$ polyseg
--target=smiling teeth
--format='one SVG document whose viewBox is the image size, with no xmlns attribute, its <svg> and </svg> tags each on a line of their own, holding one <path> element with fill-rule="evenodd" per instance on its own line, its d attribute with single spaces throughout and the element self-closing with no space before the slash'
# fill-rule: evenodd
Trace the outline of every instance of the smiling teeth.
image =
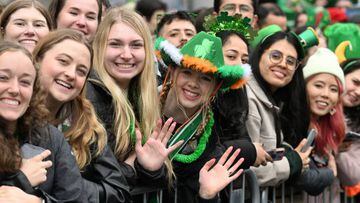
<svg viewBox="0 0 360 203">
<path fill-rule="evenodd" d="M 327 106 L 328 104 L 326 102 L 318 101 L 316 103 L 322 106 Z"/>
<path fill-rule="evenodd" d="M 194 97 L 198 96 L 198 94 L 190 92 L 191 91 L 185 90 L 184 89 L 185 94 L 189 96 Z"/>
<path fill-rule="evenodd" d="M 124 64 L 116 63 L 117 66 L 123 68 L 131 68 L 135 65 L 131 64 Z"/>
<path fill-rule="evenodd" d="M 2 99 L 1 101 L 4 103 L 11 105 L 18 105 L 21 103 L 19 101 L 8 99 Z"/>
<path fill-rule="evenodd" d="M 56 80 L 56 83 L 69 89 L 72 87 L 72 86 L 60 80 Z"/>
</svg>

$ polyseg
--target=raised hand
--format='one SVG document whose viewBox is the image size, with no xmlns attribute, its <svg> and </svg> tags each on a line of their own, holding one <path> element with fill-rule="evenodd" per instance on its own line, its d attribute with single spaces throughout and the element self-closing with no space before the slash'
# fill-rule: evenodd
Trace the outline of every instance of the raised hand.
<svg viewBox="0 0 360 203">
<path fill-rule="evenodd" d="M 44 151 L 38 155 L 34 156 L 33 158 L 27 159 L 22 159 L 22 163 L 20 169 L 25 175 L 28 179 L 30 183 L 33 187 L 37 186 L 41 183 L 46 181 L 47 177 L 46 176 L 47 172 L 47 168 L 51 167 L 53 162 L 49 161 L 42 161 L 52 153 L 48 150 L 46 150 Z"/>
<path fill-rule="evenodd" d="M 176 124 L 173 120 L 173 118 L 169 118 L 162 127 L 161 119 L 158 120 L 157 125 L 153 132 L 144 145 L 142 145 L 142 136 L 138 128 L 136 131 L 136 138 L 137 138 L 136 142 L 135 149 L 137 160 L 144 168 L 150 171 L 155 171 L 160 169 L 164 163 L 170 153 L 173 151 L 183 143 L 183 141 L 180 141 L 171 147 L 167 148 L 167 143 L 172 134 L 172 133 L 175 128 Z"/>
<path fill-rule="evenodd" d="M 22 202 L 31 203 L 41 203 L 42 200 L 39 198 L 33 195 L 28 194 L 16 187 L 12 186 L 1 186 L 0 189 L 0 203 L 24 203 Z"/>
<path fill-rule="evenodd" d="M 306 144 L 307 140 L 308 139 L 304 138 L 295 149 L 295 150 L 299 155 L 302 161 L 303 167 L 303 169 L 305 169 L 309 168 L 310 159 L 309 156 L 310 155 L 313 148 L 314 147 L 308 147 L 310 148 L 306 151 L 305 152 L 301 152 L 301 150 L 305 144 Z"/>
<path fill-rule="evenodd" d="M 219 161 L 215 164 L 216 160 L 212 159 L 205 164 L 200 171 L 199 181 L 200 185 L 199 194 L 203 199 L 210 199 L 215 197 L 217 193 L 224 189 L 227 185 L 233 181 L 238 178 L 243 171 L 243 169 L 237 170 L 242 163 L 244 159 L 240 158 L 235 164 L 233 164 L 240 152 L 240 149 L 238 149 L 233 153 L 229 159 L 228 158 L 234 147 L 229 147 L 222 156 Z M 235 173 L 233 172 L 238 171 Z"/>
</svg>

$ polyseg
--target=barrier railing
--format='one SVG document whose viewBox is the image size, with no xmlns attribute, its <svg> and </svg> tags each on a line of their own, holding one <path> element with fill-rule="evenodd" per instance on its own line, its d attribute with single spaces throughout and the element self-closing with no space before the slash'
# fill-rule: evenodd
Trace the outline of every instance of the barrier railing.
<svg viewBox="0 0 360 203">
<path fill-rule="evenodd" d="M 299 202 L 299 200 L 304 203 L 331 203 L 335 202 L 334 197 L 338 197 L 341 203 L 355 203 L 355 197 L 347 197 L 343 192 L 335 191 L 330 186 L 321 194 L 315 197 L 309 195 L 305 192 L 296 190 L 292 187 L 286 187 L 284 183 L 277 187 L 259 187 L 255 173 L 251 170 L 245 170 L 243 174 L 236 180 L 236 184 L 232 182 L 229 187 L 229 203 L 244 203 L 246 199 L 247 202 L 258 203 L 269 203 L 269 194 L 271 194 L 270 198 L 272 203 L 280 202 L 283 203 L 290 203 Z M 131 191 L 131 195 L 134 196 L 142 195 L 142 203 L 149 203 L 149 194 L 151 193 L 153 198 L 155 196 L 158 203 L 163 203 L 163 193 L 164 187 L 161 188 L 157 187 L 136 187 Z M 175 187 L 174 192 L 174 202 L 177 203 L 177 190 Z M 236 187 L 233 185 L 237 185 Z"/>
<path fill-rule="evenodd" d="M 280 186 L 276 187 L 270 187 L 260 188 L 260 189 L 261 203 L 269 203 L 269 192 L 271 192 L 271 202 L 274 203 L 278 202 L 285 203 L 293 203 L 299 200 L 304 203 L 333 203 L 337 202 L 348 203 L 355 203 L 355 197 L 347 197 L 343 192 L 332 187 L 331 186 L 325 189 L 320 195 L 316 196 L 312 196 L 301 190 L 300 193 L 295 194 L 295 190 L 292 186 L 287 190 L 284 182 Z M 276 191 L 281 190 L 280 194 Z"/>
<path fill-rule="evenodd" d="M 254 172 L 250 170 L 245 170 L 243 174 L 239 177 L 237 181 L 240 181 L 240 187 L 234 188 L 232 183 L 230 184 L 229 191 L 229 203 L 244 203 L 246 197 L 251 200 L 252 203 L 258 203 L 260 200 L 260 196 L 259 187 L 257 181 L 256 176 Z M 149 194 L 151 193 L 153 197 L 156 193 L 156 198 L 158 203 L 163 203 L 163 193 L 164 187 L 161 188 L 157 187 L 135 187 L 131 192 L 131 196 L 137 196 L 142 195 L 142 203 L 149 203 Z M 174 202 L 177 203 L 177 190 L 175 187 L 174 192 Z M 245 195 L 248 194 L 248 196 Z"/>
</svg>

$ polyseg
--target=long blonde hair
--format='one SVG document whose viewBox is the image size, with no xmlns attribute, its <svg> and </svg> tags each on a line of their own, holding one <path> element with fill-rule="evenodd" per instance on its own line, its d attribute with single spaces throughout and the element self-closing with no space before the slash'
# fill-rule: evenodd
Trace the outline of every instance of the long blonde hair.
<svg viewBox="0 0 360 203">
<path fill-rule="evenodd" d="M 95 144 L 96 148 L 94 156 L 98 156 L 103 150 L 107 142 L 107 138 L 106 131 L 100 122 L 97 118 L 96 113 L 91 103 L 86 98 L 86 87 L 84 83 L 84 87 L 78 96 L 74 99 L 63 104 L 56 116 L 56 121 L 51 121 L 54 123 L 62 123 L 67 118 L 71 117 L 71 127 L 65 132 L 65 136 L 71 146 L 76 158 L 80 170 L 90 163 L 92 156 L 89 148 Z M 51 50 L 53 46 L 60 43 L 65 40 L 72 40 L 80 43 L 87 47 L 90 53 L 92 60 L 93 56 L 93 52 L 91 47 L 82 34 L 76 31 L 68 29 L 61 29 L 50 33 L 38 43 L 33 52 L 34 61 L 39 64 L 43 59 L 47 51 Z"/>
<path fill-rule="evenodd" d="M 100 25 L 97 33 L 93 41 L 94 55 L 93 65 L 99 77 L 112 96 L 115 111 L 114 132 L 116 139 L 114 153 L 119 160 L 125 160 L 132 150 L 129 132 L 131 121 L 138 121 L 141 132 L 145 139 L 150 135 L 156 124 L 156 122 L 160 117 L 160 112 L 158 95 L 156 85 L 157 87 L 154 63 L 154 54 L 150 31 L 147 29 L 147 25 L 141 16 L 132 11 L 124 10 L 118 7 L 110 10 L 106 15 Z M 116 81 L 110 76 L 105 67 L 105 63 L 104 59 L 108 41 L 108 37 L 111 27 L 115 24 L 120 22 L 124 23 L 130 27 L 139 35 L 143 38 L 144 42 L 145 55 L 144 67 L 140 74 L 131 80 L 128 94 L 136 97 L 132 104 L 122 89 L 118 86 Z"/>
</svg>

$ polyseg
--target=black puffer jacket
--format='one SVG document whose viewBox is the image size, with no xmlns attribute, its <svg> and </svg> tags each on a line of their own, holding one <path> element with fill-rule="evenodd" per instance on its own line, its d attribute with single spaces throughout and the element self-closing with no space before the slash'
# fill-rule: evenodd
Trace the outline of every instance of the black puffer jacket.
<svg viewBox="0 0 360 203">
<path fill-rule="evenodd" d="M 51 155 L 45 159 L 52 161 L 52 166 L 47 169 L 47 180 L 39 185 L 36 189 L 31 187 L 31 184 L 24 174 L 20 170 L 18 173 L 10 175 L 0 175 L 0 185 L 4 185 L 15 186 L 30 194 L 38 196 L 42 198 L 47 202 L 68 202 L 74 203 L 78 202 L 80 203 L 87 202 L 83 188 L 83 183 L 75 158 L 71 153 L 70 147 L 61 132 L 51 125 L 47 125 L 46 127 L 36 129 L 32 132 L 31 141 L 27 140 L 19 140 L 21 146 L 28 144 L 36 146 L 36 149 L 46 150 L 47 149 L 51 151 Z M 31 153 L 33 152 L 29 151 L 27 152 Z"/>
<path fill-rule="evenodd" d="M 115 157 L 107 145 L 106 145 L 103 151 L 99 156 L 94 156 L 89 165 L 86 166 L 81 172 L 84 182 L 84 191 L 86 192 L 88 201 L 90 203 L 101 203 L 124 202 L 129 202 L 130 200 L 129 186 L 125 178 Z M 92 155 L 95 150 L 94 146 L 91 150 Z"/>
</svg>

